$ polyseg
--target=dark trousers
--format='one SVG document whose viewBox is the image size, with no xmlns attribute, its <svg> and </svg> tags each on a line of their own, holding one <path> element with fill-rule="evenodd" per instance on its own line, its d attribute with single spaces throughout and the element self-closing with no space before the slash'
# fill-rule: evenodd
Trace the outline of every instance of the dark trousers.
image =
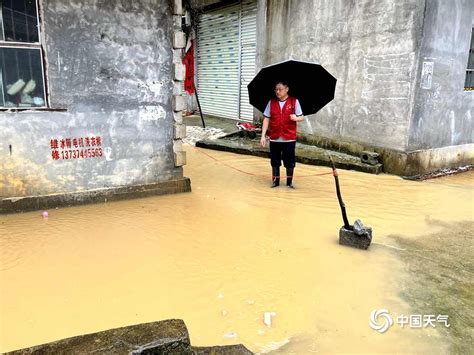
<svg viewBox="0 0 474 355">
<path fill-rule="evenodd" d="M 291 142 L 274 142 L 270 141 L 270 145 L 271 165 L 273 167 L 281 167 L 281 160 L 283 160 L 283 163 L 286 168 L 295 168 L 295 147 L 296 143 L 295 141 Z"/>
</svg>

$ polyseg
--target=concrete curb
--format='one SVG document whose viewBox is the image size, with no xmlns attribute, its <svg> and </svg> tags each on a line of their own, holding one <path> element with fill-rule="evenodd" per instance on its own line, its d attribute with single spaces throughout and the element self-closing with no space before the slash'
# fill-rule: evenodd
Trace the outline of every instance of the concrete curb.
<svg viewBox="0 0 474 355">
<path fill-rule="evenodd" d="M 2 214 L 40 210 L 45 210 L 58 207 L 63 207 L 95 203 L 101 203 L 111 201 L 116 201 L 125 199 L 138 198 L 191 191 L 191 181 L 187 177 L 180 179 L 160 182 L 149 184 L 90 190 L 79 192 L 59 194 L 42 195 L 36 196 L 14 197 L 4 198 L 0 199 L 0 214 Z"/>
<path fill-rule="evenodd" d="M 296 161 L 303 164 L 323 166 L 331 166 L 327 154 L 328 151 L 331 155 L 337 168 L 349 170 L 354 170 L 368 173 L 377 174 L 381 173 L 383 168 L 382 164 L 371 165 L 362 163 L 360 158 L 338 152 L 330 151 L 312 146 L 297 143 L 296 152 Z M 196 142 L 196 147 L 242 154 L 270 158 L 268 148 L 262 148 L 258 145 L 258 141 L 244 138 L 236 138 L 234 132 L 216 140 L 203 140 Z"/>
</svg>

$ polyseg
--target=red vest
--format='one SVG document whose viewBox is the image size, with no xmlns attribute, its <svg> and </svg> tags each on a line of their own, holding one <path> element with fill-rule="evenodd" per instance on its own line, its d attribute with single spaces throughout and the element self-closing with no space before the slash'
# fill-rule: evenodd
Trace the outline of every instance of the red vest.
<svg viewBox="0 0 474 355">
<path fill-rule="evenodd" d="M 291 97 L 289 95 L 282 109 L 280 109 L 280 105 L 278 99 L 271 99 L 270 109 L 270 113 L 269 134 L 270 139 L 275 140 L 281 137 L 286 140 L 296 140 L 297 122 L 290 120 L 290 115 L 295 113 L 296 98 Z"/>
</svg>

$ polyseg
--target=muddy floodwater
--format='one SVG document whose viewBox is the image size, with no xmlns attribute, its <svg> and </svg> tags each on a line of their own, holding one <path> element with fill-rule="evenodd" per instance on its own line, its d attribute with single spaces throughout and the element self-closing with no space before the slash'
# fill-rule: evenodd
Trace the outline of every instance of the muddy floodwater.
<svg viewBox="0 0 474 355">
<path fill-rule="evenodd" d="M 340 170 L 340 183 L 350 222 L 357 218 L 373 228 L 373 243 L 367 252 L 338 245 L 338 231 L 342 224 L 333 178 L 328 167 L 296 165 L 294 191 L 282 186 L 270 190 L 270 168 L 268 159 L 200 149 L 188 146 L 185 173 L 192 181 L 192 193 L 51 210 L 46 220 L 39 212 L 0 216 L 0 353 L 78 335 L 134 324 L 173 318 L 183 319 L 188 327 L 192 344 L 196 346 L 241 343 L 254 352 L 318 353 L 333 352 L 405 352 L 446 353 L 452 345 L 453 337 L 442 324 L 416 329 L 395 324 L 383 335 L 369 328 L 370 313 L 376 309 L 387 309 L 392 316 L 441 312 L 424 301 L 422 310 L 418 308 L 421 297 L 449 297 L 436 291 L 442 285 L 426 287 L 427 296 L 416 291 L 410 259 L 420 267 L 416 274 L 423 274 L 423 254 L 403 254 L 415 245 L 428 245 L 436 251 L 436 238 L 458 239 L 457 233 L 449 233 L 450 227 L 473 225 L 474 172 L 419 182 L 407 181 L 392 175 L 376 175 Z M 472 312 L 472 279 L 466 286 L 467 298 L 448 316 L 455 325 L 457 315 Z M 469 235 L 466 244 L 452 259 L 474 258 Z M 466 259 L 460 268 L 472 277 L 472 262 Z M 264 312 L 270 312 L 270 322 L 264 323 Z"/>
</svg>

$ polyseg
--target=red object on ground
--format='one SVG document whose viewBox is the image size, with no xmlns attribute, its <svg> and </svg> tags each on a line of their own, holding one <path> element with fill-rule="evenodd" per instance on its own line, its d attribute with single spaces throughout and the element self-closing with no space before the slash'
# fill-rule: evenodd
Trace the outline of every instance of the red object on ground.
<svg viewBox="0 0 474 355">
<path fill-rule="evenodd" d="M 183 63 L 185 66 L 186 71 L 184 84 L 184 88 L 190 95 L 194 93 L 195 89 L 194 88 L 193 78 L 194 76 L 194 42 L 195 41 L 191 40 L 191 45 L 187 52 L 186 53 L 183 59 Z"/>
<path fill-rule="evenodd" d="M 255 130 L 256 128 L 253 124 L 249 123 L 245 123 L 239 122 L 235 125 L 241 130 Z"/>
</svg>

